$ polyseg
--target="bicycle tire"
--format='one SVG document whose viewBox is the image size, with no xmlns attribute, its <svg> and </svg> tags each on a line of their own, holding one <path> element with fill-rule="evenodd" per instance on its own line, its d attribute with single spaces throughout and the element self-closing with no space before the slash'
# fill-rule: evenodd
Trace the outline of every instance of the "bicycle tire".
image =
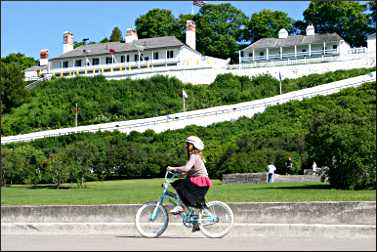
<svg viewBox="0 0 377 252">
<path fill-rule="evenodd" d="M 156 220 L 152 221 L 149 218 L 156 206 L 158 202 L 147 202 L 142 205 L 138 210 L 135 217 L 135 222 L 137 230 L 142 236 L 150 238 L 155 238 L 160 236 L 166 229 L 168 225 L 169 221 L 169 217 L 167 211 L 163 205 L 159 205 L 158 209 L 159 211 Z"/>
<path fill-rule="evenodd" d="M 229 233 L 233 225 L 234 221 L 234 216 L 232 211 L 230 207 L 226 203 L 219 201 L 212 201 L 207 204 L 209 210 L 203 209 L 199 212 L 199 223 L 201 232 L 206 236 L 212 238 L 219 238 L 223 237 Z M 209 220 L 208 213 L 205 211 L 209 211 L 212 215 L 217 217 L 219 220 L 215 223 Z"/>
</svg>

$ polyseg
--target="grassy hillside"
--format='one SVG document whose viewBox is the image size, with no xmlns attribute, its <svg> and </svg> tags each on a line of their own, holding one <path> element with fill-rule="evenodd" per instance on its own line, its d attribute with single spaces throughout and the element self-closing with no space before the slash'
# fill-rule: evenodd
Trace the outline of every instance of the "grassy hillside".
<svg viewBox="0 0 377 252">
<path fill-rule="evenodd" d="M 115 80 L 107 81 L 102 77 L 86 78 L 82 77 L 70 79 L 58 79 L 47 81 L 33 91 L 31 99 L 27 102 L 2 116 L 1 135 L 12 135 L 50 129 L 74 126 L 74 114 L 72 110 L 77 103 L 80 108 L 78 118 L 79 125 L 84 125 L 157 116 L 183 111 L 181 93 L 183 88 L 189 97 L 186 102 L 186 109 L 191 110 L 221 105 L 238 103 L 273 96 L 279 94 L 279 81 L 268 75 L 262 75 L 251 79 L 247 77 L 234 76 L 230 74 L 219 75 L 211 85 L 198 85 L 184 84 L 177 79 L 159 76 L 144 80 Z M 282 84 L 283 92 L 296 90 L 368 73 L 376 70 L 373 68 L 364 69 L 343 70 L 322 74 L 314 74 L 296 79 L 284 80 Z"/>
<path fill-rule="evenodd" d="M 157 134 L 150 130 L 143 133 L 133 132 L 127 135 L 119 132 L 69 135 L 56 138 L 39 139 L 29 143 L 19 143 L 2 146 L 3 183 L 55 183 L 69 181 L 80 183 L 89 180 L 123 178 L 148 178 L 161 177 L 167 165 L 183 165 L 187 157 L 184 148 L 185 138 L 189 135 L 197 135 L 203 139 L 206 147 L 204 152 L 207 168 L 212 178 L 221 178 L 222 174 L 241 172 L 264 172 L 269 159 L 274 161 L 280 174 L 288 155 L 292 156 L 294 167 L 293 174 L 300 174 L 304 168 L 309 168 L 314 160 L 321 166 L 335 167 L 330 175 L 336 178 L 337 174 L 341 174 L 342 178 L 329 181 L 333 184 L 345 180 L 344 188 L 355 184 L 361 188 L 375 186 L 375 172 L 376 94 L 375 83 L 369 83 L 356 88 L 349 88 L 328 96 L 319 96 L 301 101 L 295 101 L 267 108 L 265 112 L 256 115 L 252 118 L 242 118 L 238 120 L 214 124 L 207 127 L 191 126 L 178 130 Z"/>
</svg>

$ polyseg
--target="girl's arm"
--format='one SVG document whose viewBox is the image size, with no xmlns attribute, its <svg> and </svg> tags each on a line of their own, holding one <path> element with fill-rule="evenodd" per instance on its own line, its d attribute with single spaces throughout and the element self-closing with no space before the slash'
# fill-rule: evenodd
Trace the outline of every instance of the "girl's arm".
<svg viewBox="0 0 377 252">
<path fill-rule="evenodd" d="M 195 160 L 195 155 L 191 155 L 190 158 L 184 166 L 174 167 L 169 166 L 167 167 L 169 170 L 173 170 L 180 171 L 186 173 L 194 166 Z"/>
</svg>

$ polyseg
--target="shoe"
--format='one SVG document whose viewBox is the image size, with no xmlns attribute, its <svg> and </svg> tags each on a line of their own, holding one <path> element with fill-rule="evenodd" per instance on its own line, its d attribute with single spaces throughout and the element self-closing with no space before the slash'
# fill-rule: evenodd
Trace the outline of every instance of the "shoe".
<svg viewBox="0 0 377 252">
<path fill-rule="evenodd" d="M 194 225 L 193 223 L 192 232 L 200 231 L 200 229 L 199 224 L 195 223 Z"/>
<path fill-rule="evenodd" d="M 182 208 L 183 207 L 178 205 L 176 206 L 171 210 L 168 212 L 174 215 L 180 214 L 180 213 L 184 212 L 184 209 Z"/>
</svg>

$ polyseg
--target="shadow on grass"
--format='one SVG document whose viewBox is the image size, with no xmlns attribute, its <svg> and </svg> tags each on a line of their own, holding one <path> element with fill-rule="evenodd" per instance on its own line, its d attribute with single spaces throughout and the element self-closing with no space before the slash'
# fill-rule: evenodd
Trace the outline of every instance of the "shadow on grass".
<svg viewBox="0 0 377 252">
<path fill-rule="evenodd" d="M 283 186 L 285 185 L 273 186 L 269 187 L 269 189 L 301 189 L 299 190 L 306 189 L 331 189 L 330 185 L 328 184 L 316 184 L 314 185 L 291 185 Z M 264 189 L 266 189 L 265 187 Z"/>
<path fill-rule="evenodd" d="M 58 189 L 57 186 L 55 185 L 34 185 L 32 186 L 24 187 L 27 189 L 57 189 L 57 190 L 64 189 L 64 190 L 69 189 L 73 189 L 77 187 L 71 186 L 60 186 Z"/>
</svg>

